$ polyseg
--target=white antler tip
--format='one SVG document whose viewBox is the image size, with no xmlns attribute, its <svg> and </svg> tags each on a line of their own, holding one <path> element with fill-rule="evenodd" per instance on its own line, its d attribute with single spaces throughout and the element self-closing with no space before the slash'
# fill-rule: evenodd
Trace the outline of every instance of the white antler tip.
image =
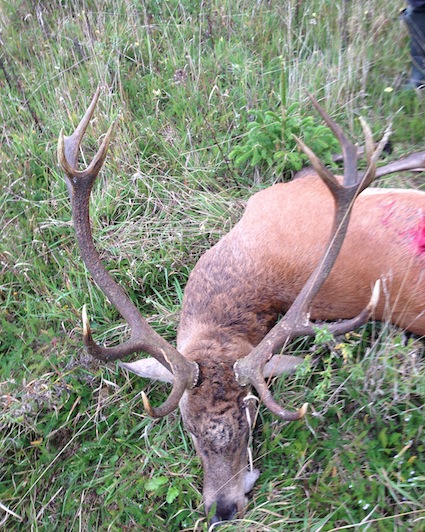
<svg viewBox="0 0 425 532">
<path fill-rule="evenodd" d="M 299 414 L 299 419 L 302 419 L 305 415 L 307 411 L 309 403 L 304 403 L 304 405 L 300 408 L 298 412 Z"/>
<path fill-rule="evenodd" d="M 57 156 L 58 164 L 62 166 L 64 169 L 67 168 L 67 162 L 65 154 L 65 139 L 64 130 L 63 127 L 60 131 L 58 139 L 57 152 Z"/>
<path fill-rule="evenodd" d="M 381 281 L 378 279 L 375 283 L 372 291 L 372 295 L 368 306 L 371 312 L 374 310 L 379 300 L 380 294 L 380 289 Z"/>
<path fill-rule="evenodd" d="M 142 391 L 141 394 L 144 407 L 147 412 L 149 416 L 154 417 L 152 408 L 150 404 L 149 400 L 145 392 Z"/>
<path fill-rule="evenodd" d="M 87 311 L 87 306 L 83 304 L 82 313 L 83 333 L 84 337 L 89 337 L 91 333 L 90 328 L 88 316 Z"/>
</svg>

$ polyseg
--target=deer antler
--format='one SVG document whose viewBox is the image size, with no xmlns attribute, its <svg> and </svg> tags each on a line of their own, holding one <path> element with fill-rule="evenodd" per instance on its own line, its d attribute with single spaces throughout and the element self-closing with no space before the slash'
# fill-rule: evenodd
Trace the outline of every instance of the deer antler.
<svg viewBox="0 0 425 532">
<path fill-rule="evenodd" d="M 358 176 L 357 167 L 357 155 L 355 146 L 348 141 L 341 129 L 320 106 L 314 98 L 310 96 L 312 102 L 339 141 L 344 155 L 344 176 L 342 184 L 320 161 L 317 157 L 300 139 L 296 139 L 299 146 L 309 158 L 312 165 L 331 193 L 335 202 L 335 213 L 330 237 L 324 255 L 284 317 L 274 326 L 260 343 L 246 356 L 235 363 L 234 368 L 237 380 L 240 385 L 252 385 L 257 391 L 266 407 L 282 419 L 290 421 L 303 417 L 307 407 L 306 403 L 299 411 L 289 411 L 280 406 L 274 399 L 266 383 L 263 373 L 264 366 L 275 352 L 297 336 L 314 336 L 317 329 L 309 319 L 309 310 L 314 299 L 329 275 L 337 258 L 345 237 L 352 208 L 356 197 L 373 181 L 376 171 L 376 161 L 387 141 L 390 132 L 386 133 L 376 149 L 374 149 L 371 132 L 366 123 L 361 121 L 366 141 L 366 150 L 368 167 L 364 175 Z M 363 324 L 368 320 L 379 299 L 379 280 L 375 286 L 369 304 L 357 317 L 328 325 L 329 331 L 334 334 L 343 334 Z"/>
<path fill-rule="evenodd" d="M 82 259 L 97 284 L 127 322 L 131 329 L 131 337 L 120 345 L 108 348 L 100 346 L 93 340 L 85 308 L 83 310 L 83 323 L 84 339 L 87 350 L 92 356 L 105 361 L 117 360 L 136 352 L 143 351 L 153 356 L 174 374 L 174 385 L 169 397 L 160 407 L 155 408 L 151 407 L 146 397 L 142 398 L 150 416 L 161 417 L 176 409 L 185 389 L 195 386 L 198 376 L 198 365 L 185 359 L 176 349 L 153 330 L 137 309 L 121 286 L 112 278 L 102 263 L 93 243 L 89 215 L 89 200 L 93 185 L 104 162 L 114 125 L 111 125 L 96 155 L 88 167 L 82 171 L 77 170 L 79 146 L 94 111 L 100 92 L 98 88 L 85 114 L 73 134 L 66 138 L 61 130 L 58 142 L 58 159 L 67 177 L 67 185 L 71 196 L 72 216 Z"/>
<path fill-rule="evenodd" d="M 380 177 L 392 173 L 405 171 L 420 172 L 425 171 L 425 151 L 420 151 L 412 153 L 408 156 L 393 162 L 387 164 L 377 169 L 376 173 L 376 177 Z"/>
</svg>

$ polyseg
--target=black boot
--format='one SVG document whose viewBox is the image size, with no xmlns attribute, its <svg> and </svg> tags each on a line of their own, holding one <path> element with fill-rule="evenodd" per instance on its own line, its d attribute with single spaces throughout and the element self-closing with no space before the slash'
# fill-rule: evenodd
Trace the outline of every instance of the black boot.
<svg viewBox="0 0 425 532">
<path fill-rule="evenodd" d="M 409 87 L 422 89 L 425 88 L 425 7 L 415 8 L 409 7 L 402 13 L 402 18 L 406 24 L 410 35 L 410 49 L 412 65 L 409 83 Z"/>
</svg>

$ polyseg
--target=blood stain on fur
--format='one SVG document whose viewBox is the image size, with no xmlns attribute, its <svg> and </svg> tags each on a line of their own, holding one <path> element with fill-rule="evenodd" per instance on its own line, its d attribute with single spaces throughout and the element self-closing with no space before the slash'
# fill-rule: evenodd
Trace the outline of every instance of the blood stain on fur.
<svg viewBox="0 0 425 532">
<path fill-rule="evenodd" d="M 415 234 L 414 240 L 415 246 L 416 246 L 419 253 L 425 253 L 425 214 L 423 214 L 418 226 L 418 228 Z"/>
</svg>

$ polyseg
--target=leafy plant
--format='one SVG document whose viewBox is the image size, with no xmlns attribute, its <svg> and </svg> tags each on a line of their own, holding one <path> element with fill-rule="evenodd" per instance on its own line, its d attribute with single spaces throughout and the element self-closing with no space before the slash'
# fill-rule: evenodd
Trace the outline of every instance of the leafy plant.
<svg viewBox="0 0 425 532">
<path fill-rule="evenodd" d="M 316 154 L 323 162 L 330 163 L 332 151 L 338 150 L 338 144 L 330 129 L 322 124 L 317 124 L 312 116 L 301 114 L 299 102 L 293 102 L 286 110 L 276 111 L 267 111 L 255 110 L 250 113 L 255 119 L 247 125 L 247 133 L 242 143 L 234 148 L 229 155 L 238 167 L 248 163 L 252 167 L 256 166 L 270 168 L 277 174 L 282 174 L 299 171 L 307 162 L 307 157 L 298 148 L 295 137 L 300 137 Z"/>
</svg>

